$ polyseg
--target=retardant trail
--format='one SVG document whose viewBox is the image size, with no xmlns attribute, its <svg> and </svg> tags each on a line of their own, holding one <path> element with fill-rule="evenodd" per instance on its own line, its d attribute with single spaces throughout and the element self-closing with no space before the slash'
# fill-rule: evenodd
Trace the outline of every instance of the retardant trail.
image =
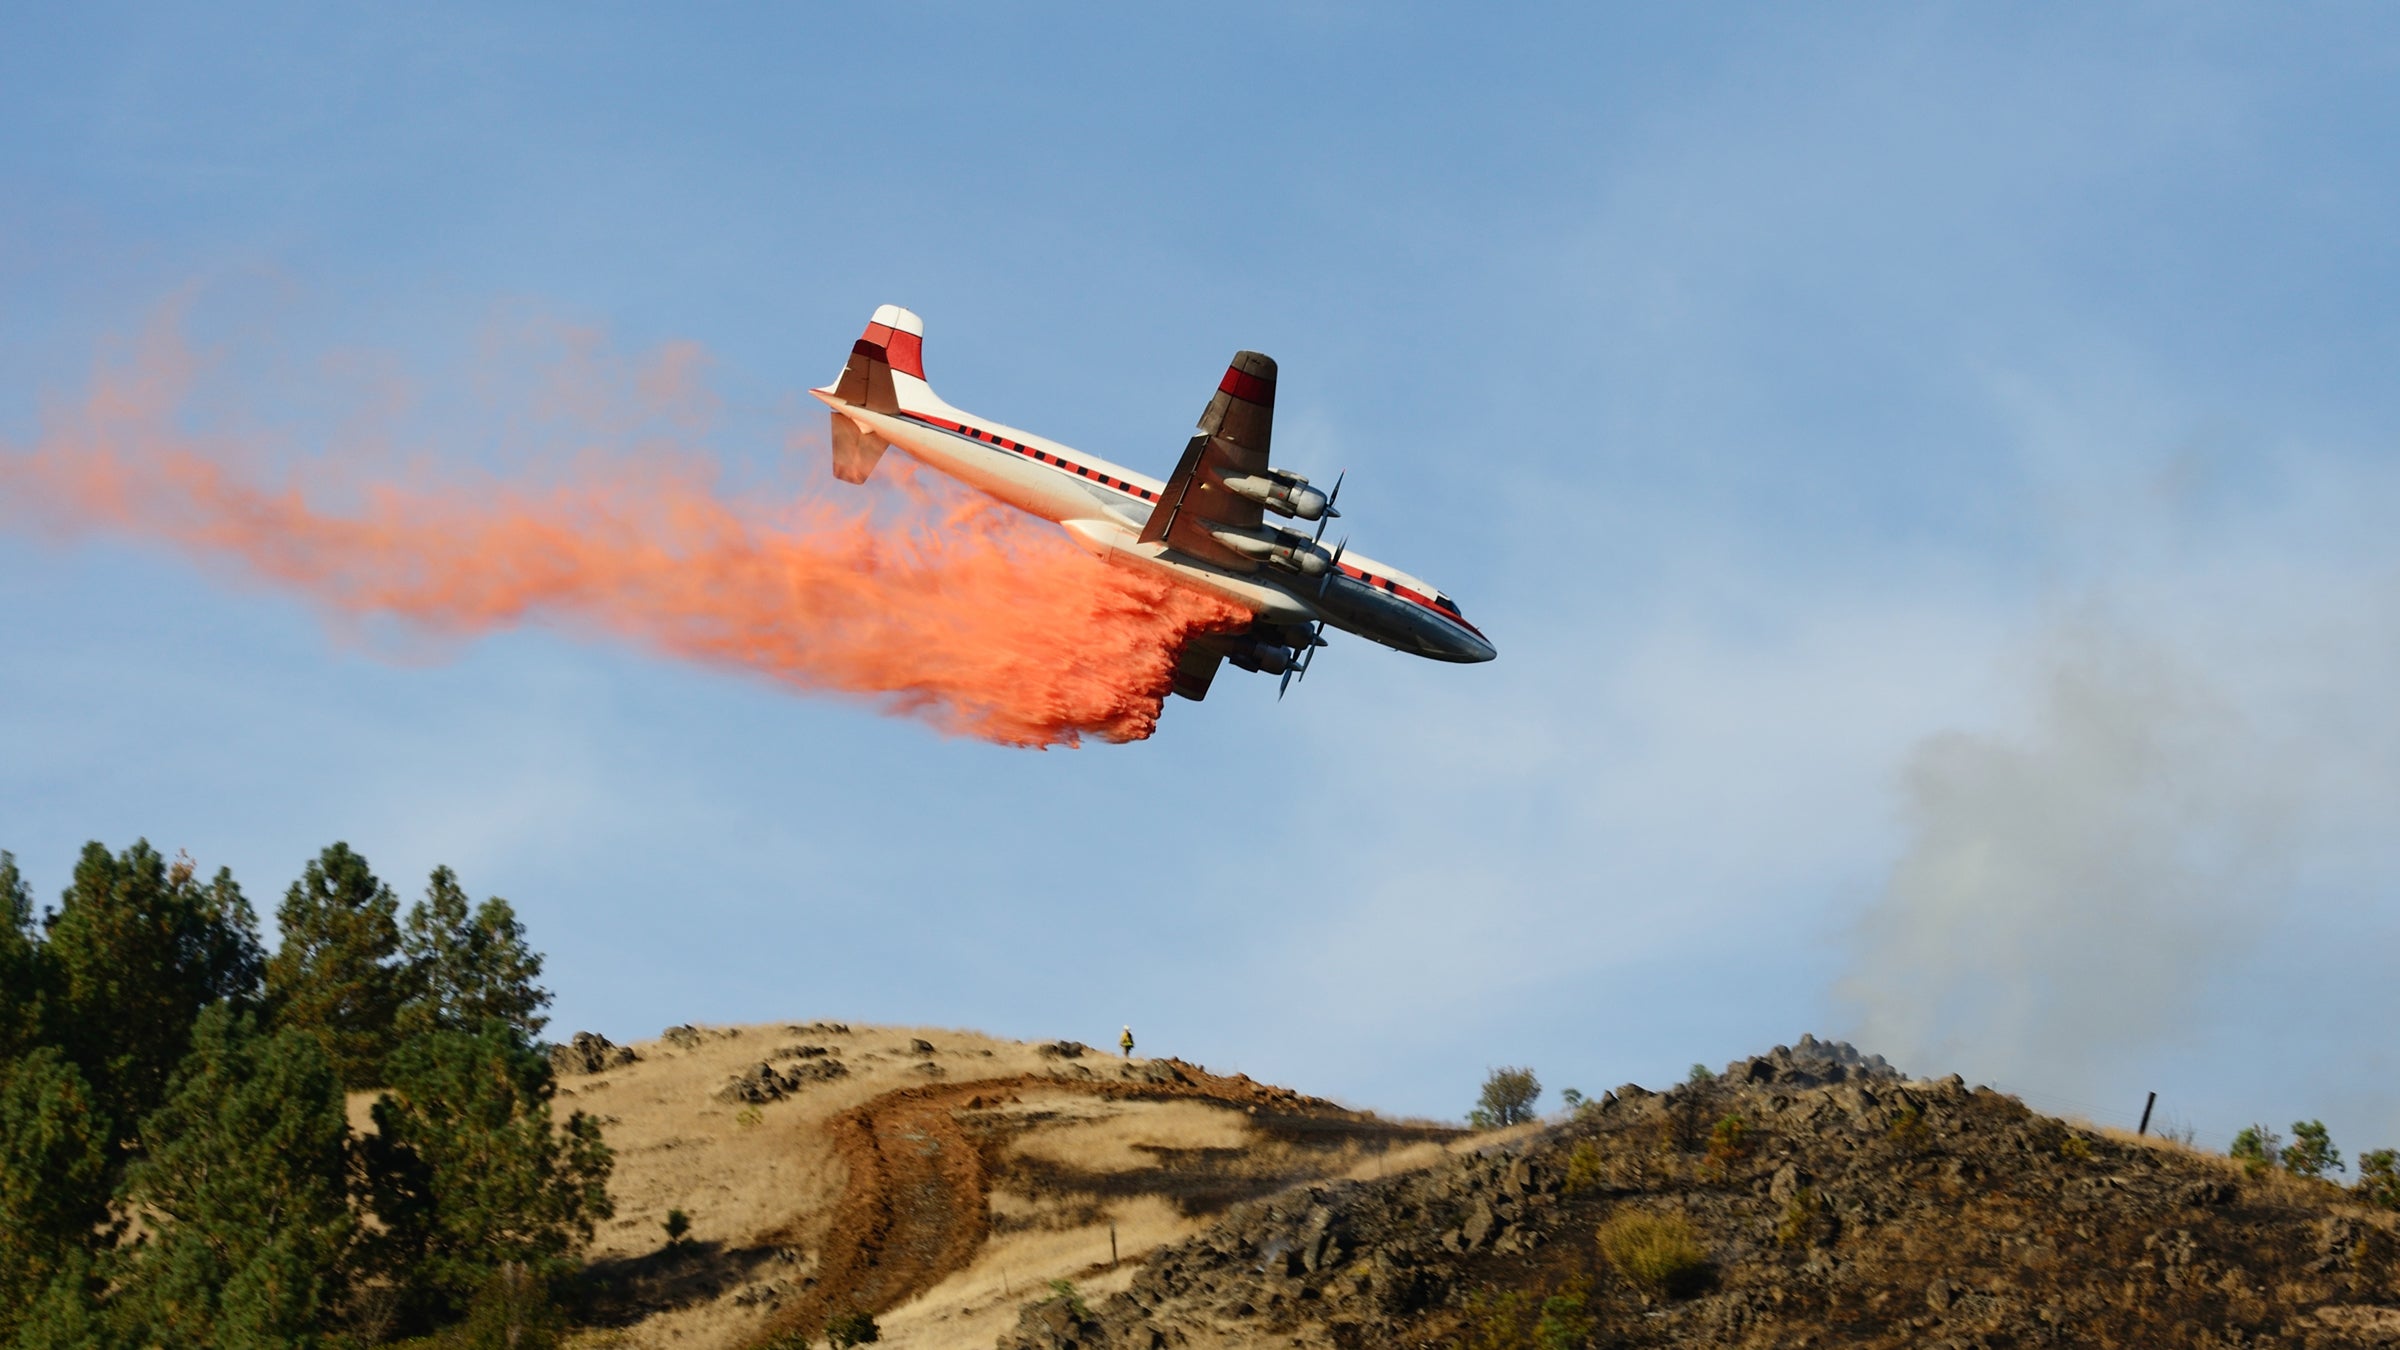
<svg viewBox="0 0 2400 1350">
<path fill-rule="evenodd" d="M 340 617 L 397 619 L 420 633 L 467 638 L 530 623 L 616 638 L 687 661 L 764 676 L 792 690 L 850 695 L 952 732 L 1017 746 L 1075 745 L 1085 735 L 1130 742 L 1154 731 L 1178 646 L 1193 633 L 1235 626 L 1248 617 L 1235 607 L 1088 559 L 1046 524 L 948 486 L 904 482 L 863 500 L 726 493 L 706 456 L 665 449 L 584 457 L 570 482 L 518 481 L 456 466 L 395 481 L 368 479 L 332 453 L 309 460 L 308 483 L 255 468 L 246 448 L 179 432 L 176 415 L 189 364 L 155 339 L 130 369 L 104 370 L 31 446 L 0 441 L 0 522 L 57 536 L 103 532 L 168 544 L 190 556 L 303 595 Z"/>
</svg>

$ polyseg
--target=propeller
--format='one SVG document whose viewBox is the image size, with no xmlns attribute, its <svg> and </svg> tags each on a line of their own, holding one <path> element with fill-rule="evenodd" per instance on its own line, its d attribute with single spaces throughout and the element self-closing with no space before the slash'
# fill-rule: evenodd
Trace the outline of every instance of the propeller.
<svg viewBox="0 0 2400 1350">
<path fill-rule="evenodd" d="M 1326 504 L 1318 519 L 1316 532 L 1312 542 L 1320 542 L 1327 523 L 1332 519 L 1341 515 L 1335 507 L 1343 481 L 1346 477 L 1346 469 L 1337 474 L 1337 479 L 1332 489 L 1327 495 Z"/>
<path fill-rule="evenodd" d="M 1337 545 L 1331 556 L 1330 564 L 1320 579 L 1318 593 L 1321 598 L 1326 594 L 1334 577 L 1339 574 L 1339 564 L 1347 546 L 1347 535 Z"/>
<path fill-rule="evenodd" d="M 1327 645 L 1322 636 L 1324 621 L 1320 618 L 1314 622 L 1308 635 L 1308 642 L 1297 664 L 1287 668 L 1283 675 L 1278 694 L 1279 701 L 1296 680 L 1304 679 L 1316 650 Z M 1341 515 L 1335 506 L 1346 475 L 1346 469 L 1337 474 L 1337 480 L 1327 495 L 1325 508 L 1318 518 L 1311 546 L 1320 546 L 1328 521 Z M 1320 580 L 1318 591 L 1320 598 L 1326 593 L 1334 576 L 1338 574 L 1340 560 L 1347 546 L 1347 535 L 1337 545 L 1331 556 L 1331 564 Z"/>
<path fill-rule="evenodd" d="M 1307 643 L 1297 664 L 1286 668 L 1279 686 L 1278 698 L 1279 702 L 1295 679 L 1304 679 L 1308 667 L 1312 664 L 1315 650 L 1328 645 L 1321 635 L 1325 623 L 1320 619 L 1314 623 L 1308 635 Z"/>
</svg>

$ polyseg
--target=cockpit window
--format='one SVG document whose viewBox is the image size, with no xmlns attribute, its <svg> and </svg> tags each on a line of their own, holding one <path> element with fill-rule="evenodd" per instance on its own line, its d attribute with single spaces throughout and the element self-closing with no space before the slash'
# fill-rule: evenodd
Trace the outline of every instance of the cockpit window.
<svg viewBox="0 0 2400 1350">
<path fill-rule="evenodd" d="M 1463 619 L 1463 615 L 1454 601 L 1445 595 L 1437 594 L 1434 598 L 1434 602 L 1437 606 L 1456 617 Z"/>
</svg>

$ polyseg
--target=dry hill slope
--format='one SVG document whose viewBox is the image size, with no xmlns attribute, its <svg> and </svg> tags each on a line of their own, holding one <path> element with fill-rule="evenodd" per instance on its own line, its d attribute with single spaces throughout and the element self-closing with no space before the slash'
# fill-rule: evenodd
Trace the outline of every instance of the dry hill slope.
<svg viewBox="0 0 2400 1350">
<path fill-rule="evenodd" d="M 1456 1129 L 1390 1122 L 1239 1077 L 1225 1078 L 1174 1060 L 1122 1059 L 1063 1042 L 1037 1046 L 955 1031 L 818 1024 L 678 1029 L 628 1049 L 584 1036 L 559 1052 L 563 1098 L 600 1118 L 617 1157 L 617 1217 L 599 1234 L 586 1273 L 588 1345 L 743 1347 L 796 1331 L 813 1337 L 828 1316 L 856 1309 L 877 1314 L 889 1345 L 988 1347 L 1015 1322 L 1021 1304 L 1055 1278 L 1079 1279 L 1097 1295 L 1123 1287 L 1145 1252 L 1200 1231 L 1227 1207 L 1297 1185 L 1438 1157 Z M 690 1235 L 670 1244 L 663 1224 L 678 1209 L 690 1218 Z"/>
<path fill-rule="evenodd" d="M 1027 1309 L 1005 1350 L 1245 1346 L 1933 1346 L 2400 1346 L 2400 1246 L 2391 1212 L 2353 1207 L 2336 1187 L 2277 1173 L 2252 1176 L 2222 1157 L 2073 1127 L 1959 1079 L 1912 1083 L 1845 1048 L 1806 1044 L 1734 1065 L 1723 1079 L 1655 1095 L 1628 1084 L 1564 1123 L 1403 1178 L 1317 1185 L 1239 1209 L 1208 1233 L 1153 1253 L 1125 1292 L 1080 1311 L 1061 1300 Z"/>
<path fill-rule="evenodd" d="M 1173 1060 L 1124 1060 L 1070 1044 L 1030 1045 L 957 1032 L 818 1024 L 675 1031 L 628 1053 L 592 1040 L 562 1054 L 573 1104 L 602 1117 L 619 1157 L 619 1214 L 591 1255 L 585 1346 L 756 1347 L 817 1334 L 830 1314 L 874 1312 L 888 1344 L 920 1350 L 1410 1346 L 2377 1346 L 2400 1347 L 2400 1215 L 2355 1206 L 2336 1188 L 2275 1173 L 2252 1176 L 2222 1157 L 2070 1125 L 1958 1080 L 1910 1081 L 1845 1047 L 1804 1041 L 1660 1095 L 1627 1085 L 1565 1121 L 1490 1135 L 1385 1120 Z M 674 1208 L 691 1216 L 691 1238 L 668 1245 L 661 1223 Z"/>
</svg>

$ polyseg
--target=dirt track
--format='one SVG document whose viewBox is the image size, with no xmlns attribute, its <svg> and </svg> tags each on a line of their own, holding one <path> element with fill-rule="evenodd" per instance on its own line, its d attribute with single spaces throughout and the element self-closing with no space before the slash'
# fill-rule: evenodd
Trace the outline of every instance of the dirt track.
<svg viewBox="0 0 2400 1350">
<path fill-rule="evenodd" d="M 989 1235 L 992 1175 L 1010 1131 L 981 1120 L 962 1123 L 959 1113 L 1009 1101 L 1021 1092 L 1073 1093 L 1115 1100 L 1203 1099 L 1284 1117 L 1343 1123 L 1368 1132 L 1403 1135 L 1417 1132 L 1244 1077 L 1223 1078 L 1174 1059 L 1145 1062 L 1138 1077 L 1113 1079 L 1035 1074 L 897 1089 L 840 1114 L 826 1124 L 836 1153 L 847 1169 L 847 1183 L 824 1235 L 814 1285 L 775 1317 L 768 1338 L 796 1329 L 814 1337 L 831 1315 L 854 1310 L 882 1313 L 920 1294 L 969 1263 Z"/>
</svg>

